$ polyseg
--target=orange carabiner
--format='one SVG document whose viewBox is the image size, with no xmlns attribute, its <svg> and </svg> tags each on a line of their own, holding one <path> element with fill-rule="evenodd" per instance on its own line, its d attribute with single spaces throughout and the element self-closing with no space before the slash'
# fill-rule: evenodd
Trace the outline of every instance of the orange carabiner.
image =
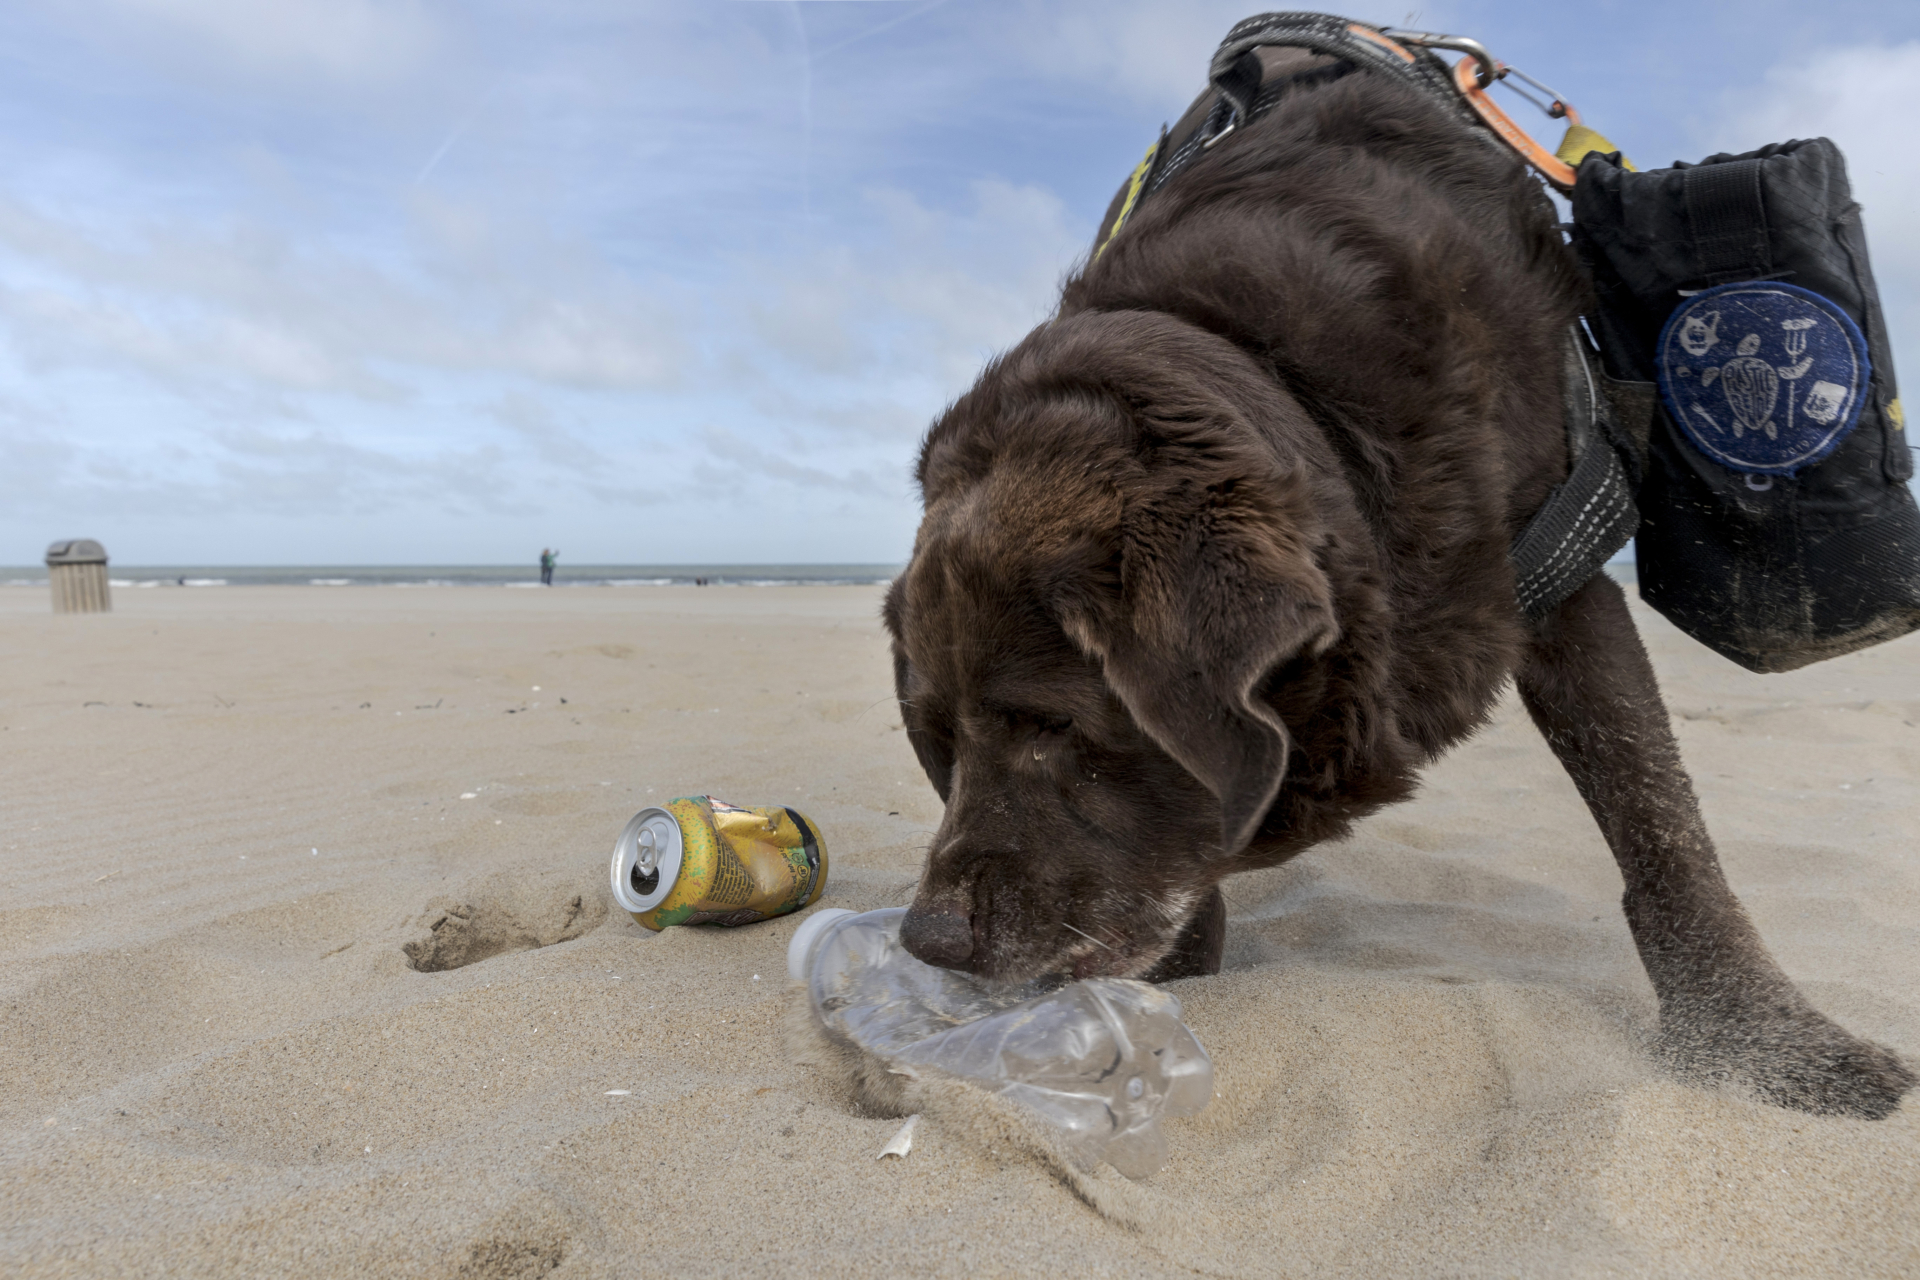
<svg viewBox="0 0 1920 1280">
<path fill-rule="evenodd" d="M 1468 103 L 1491 129 L 1554 187 L 1563 194 L 1571 192 L 1575 179 L 1575 170 L 1536 141 L 1513 121 L 1491 98 L 1479 82 L 1479 65 L 1474 57 L 1465 57 L 1454 68 L 1454 79 L 1456 87 Z M 1579 114 L 1565 101 L 1557 101 L 1570 127 L 1580 125 Z M 1504 64 L 1495 62 L 1497 80 L 1509 70 Z"/>
</svg>

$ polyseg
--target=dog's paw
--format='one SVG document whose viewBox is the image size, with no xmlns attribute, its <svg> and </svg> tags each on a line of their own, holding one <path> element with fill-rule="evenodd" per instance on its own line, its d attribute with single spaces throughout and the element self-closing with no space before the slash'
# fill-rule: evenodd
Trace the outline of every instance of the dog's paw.
<svg viewBox="0 0 1920 1280">
<path fill-rule="evenodd" d="M 1920 1079 L 1898 1054 L 1880 1045 L 1855 1037 L 1812 1009 L 1744 1016 L 1663 1018 L 1660 1046 L 1663 1058 L 1681 1077 L 1702 1082 L 1727 1082 L 1775 1105 L 1822 1115 L 1883 1119 L 1900 1107 L 1902 1098 Z"/>
</svg>

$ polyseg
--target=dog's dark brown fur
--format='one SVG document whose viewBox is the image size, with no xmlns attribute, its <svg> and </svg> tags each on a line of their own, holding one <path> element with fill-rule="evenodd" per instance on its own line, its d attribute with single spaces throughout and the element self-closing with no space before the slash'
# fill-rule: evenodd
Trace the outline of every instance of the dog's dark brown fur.
<svg viewBox="0 0 1920 1280">
<path fill-rule="evenodd" d="M 1776 1101 L 1813 1110 L 1885 1116 L 1915 1079 L 1892 1053 L 1852 1037 L 1811 1008 L 1772 961 L 1722 877 L 1620 589 L 1598 577 L 1537 628 L 1515 606 L 1509 543 L 1567 470 L 1558 354 L 1582 295 L 1546 202 L 1521 168 L 1412 90 L 1365 74 L 1296 93 L 1154 195 L 1101 257 L 1067 283 L 1058 315 L 988 368 L 929 432 L 918 471 L 927 509 L 912 561 L 886 602 L 901 706 L 914 748 L 947 807 L 902 938 L 924 960 L 1010 980 L 1057 971 L 1167 977 L 1218 970 L 1225 919 L 1223 877 L 1279 863 L 1414 789 L 1417 769 L 1478 728 L 1509 677 L 1591 807 L 1626 876 L 1626 914 L 1660 999 L 1666 1047 L 1687 1070 L 1731 1075 Z"/>
</svg>

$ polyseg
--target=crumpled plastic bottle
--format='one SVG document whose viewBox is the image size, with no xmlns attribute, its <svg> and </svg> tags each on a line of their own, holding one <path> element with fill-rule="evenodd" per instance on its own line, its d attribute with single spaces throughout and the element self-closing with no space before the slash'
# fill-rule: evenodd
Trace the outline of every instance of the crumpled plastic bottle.
<svg viewBox="0 0 1920 1280">
<path fill-rule="evenodd" d="M 1069 1150 L 1088 1165 L 1101 1158 L 1132 1179 L 1148 1178 L 1166 1163 L 1167 1145 L 1159 1118 L 1197 1114 L 1213 1096 L 1211 1059 L 1181 1019 L 1180 1002 L 1162 988 L 1127 979 L 1043 980 L 1017 987 L 995 987 L 969 975 L 923 964 L 898 942 L 904 908 L 857 913 L 839 909 L 817 910 L 802 923 L 789 944 L 789 975 L 807 984 L 814 1014 L 825 1028 L 896 1068 L 930 1067 L 958 1076 L 1033 1110 L 1062 1131 Z"/>
</svg>

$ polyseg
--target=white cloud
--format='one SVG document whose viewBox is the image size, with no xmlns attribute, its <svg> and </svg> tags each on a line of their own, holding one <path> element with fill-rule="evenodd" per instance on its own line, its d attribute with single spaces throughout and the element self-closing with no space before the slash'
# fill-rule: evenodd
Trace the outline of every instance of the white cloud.
<svg viewBox="0 0 1920 1280">
<path fill-rule="evenodd" d="M 868 191 L 864 205 L 870 223 L 850 243 L 830 246 L 797 259 L 758 261 L 743 275 L 755 295 L 747 304 L 754 336 L 772 353 L 822 374 L 932 378 L 957 394 L 989 354 L 1017 340 L 1051 311 L 1062 276 L 1088 245 L 1093 228 L 1079 225 L 1056 195 L 1041 188 L 988 179 L 973 183 L 971 210 L 941 211 L 896 188 Z"/>
<path fill-rule="evenodd" d="M 842 231 L 846 241 L 806 253 L 745 260 L 727 308 L 747 317 L 722 374 L 758 421 L 739 430 L 710 425 L 700 434 L 704 460 L 694 474 L 705 483 L 793 485 L 870 500 L 895 513 L 911 509 L 910 467 L 917 438 L 940 408 L 970 384 L 987 357 L 1015 342 L 1053 311 L 1062 275 L 1086 249 L 1092 228 L 1071 216 L 1056 195 L 1041 188 L 985 179 L 972 184 L 967 207 L 939 210 L 896 188 L 867 191 L 859 220 Z"/>
<path fill-rule="evenodd" d="M 403 453 L 349 440 L 329 430 L 277 431 L 254 427 L 217 428 L 191 448 L 175 442 L 143 442 L 120 450 L 98 442 L 65 440 L 43 429 L 16 426 L 0 433 L 0 503 L 10 519 L 52 527 L 82 511 L 94 520 L 194 520 L 207 513 L 321 519 L 385 512 L 524 514 L 534 508 L 516 491 L 509 457 L 493 443 Z M 248 548 L 234 547 L 228 554 L 244 556 Z"/>
<path fill-rule="evenodd" d="M 14 512 L 113 508 L 123 515 L 200 511 L 293 518 L 358 517 L 415 509 L 523 516 L 576 503 L 632 507 L 684 502 L 691 484 L 745 498 L 801 491 L 830 496 L 846 519 L 885 528 L 907 521 L 913 443 L 934 412 L 970 382 L 985 357 L 1019 338 L 1053 307 L 1060 273 L 1084 250 L 1088 233 L 1050 191 L 983 179 L 960 209 L 939 209 L 896 189 L 870 192 L 856 220 L 811 254 L 742 257 L 730 282 L 649 293 L 592 251 L 436 198 L 419 197 L 410 246 L 362 245 L 280 224 L 119 221 L 97 228 L 0 196 L 0 351 L 28 373 L 43 397 L 0 424 L 30 489 L 12 493 Z M 78 447 L 58 447 L 46 425 L 79 386 L 115 385 L 112 401 L 141 404 L 139 428 L 111 426 L 98 392 L 87 393 Z"/>
<path fill-rule="evenodd" d="M 1912 131 L 1904 109 L 1920 76 L 1920 41 L 1888 47 L 1850 47 L 1814 52 L 1804 60 L 1772 68 L 1761 88 L 1730 97 L 1726 109 L 1704 139 L 1707 150 L 1738 152 L 1794 138 L 1830 137 L 1846 155 L 1855 198 L 1862 205 L 1869 246 L 1895 352 L 1896 369 L 1910 381 L 1920 377 L 1920 168 L 1912 159 Z M 1916 399 L 1910 385 L 1905 400 Z"/>
<path fill-rule="evenodd" d="M 1167 3 L 1162 0 L 1103 0 L 1099 3 L 1035 3 L 1028 12 L 1029 35 L 1018 43 L 1038 70 L 1100 87 L 1115 95 L 1163 107 L 1171 115 L 1202 90 L 1211 56 L 1228 29 L 1253 12 L 1243 0 L 1190 0 L 1186 3 Z"/>
<path fill-rule="evenodd" d="M 410 0 L 66 0 L 57 6 L 78 26 L 136 31 L 150 39 L 160 39 L 199 62 L 212 62 L 250 76 L 296 76 L 321 78 L 349 83 L 391 80 L 421 63 L 437 45 L 440 35 L 425 6 Z"/>
<path fill-rule="evenodd" d="M 468 232 L 464 243 L 437 243 L 432 220 L 419 220 L 417 252 L 398 266 L 352 246 L 301 236 L 297 229 L 250 221 L 217 226 L 148 223 L 99 233 L 0 197 L 0 264 L 8 268 L 0 293 L 0 336 L 35 367 L 137 368 L 174 389 L 202 386 L 257 390 L 260 394 L 340 392 L 382 401 L 405 395 L 404 368 L 520 376 L 558 385 L 625 389 L 668 386 L 678 380 L 689 356 L 676 318 L 664 302 L 584 248 L 526 229 L 494 226 Z"/>
<path fill-rule="evenodd" d="M 542 461 L 551 467 L 580 476 L 604 475 L 615 468 L 606 455 L 568 427 L 548 404 L 526 393 L 516 391 L 504 394 L 487 409 L 488 413 L 527 444 Z"/>
<path fill-rule="evenodd" d="M 1736 96 L 1716 125 L 1710 147 L 1738 151 L 1792 138 L 1828 136 L 1846 153 L 1856 197 L 1867 210 L 1879 268 L 1897 264 L 1902 270 L 1920 270 L 1920 167 L 1912 163 L 1912 129 L 1903 109 L 1920 77 L 1920 41 L 1889 47 L 1858 47 L 1822 51 L 1804 62 L 1772 68 L 1766 76 L 1764 88 Z"/>
<path fill-rule="evenodd" d="M 837 472 L 793 460 L 779 452 L 762 447 L 723 427 L 710 425 L 700 434 L 708 458 L 695 468 L 696 478 L 721 490 L 737 485 L 743 480 L 775 480 L 812 490 L 843 491 L 883 498 L 898 497 L 904 485 L 889 482 L 871 468 L 858 468 L 845 472 Z"/>
<path fill-rule="evenodd" d="M 1067 208 L 1052 163 L 977 135 L 980 87 L 1011 74 L 1068 100 L 1086 97 L 1055 70 L 1034 81 L 1022 22 L 1079 36 L 1017 0 L 990 19 L 924 3 L 885 17 L 912 57 L 865 39 L 882 17 L 828 5 L 807 15 L 817 53 L 840 41 L 842 50 L 810 64 L 786 6 L 607 0 L 492 0 L 471 6 L 361 0 L 29 0 L 0 26 L 46 56 L 46 76 L 15 91 L 20 159 L 0 182 L 0 375 L 23 390 L 17 414 L 0 405 L 0 447 L 23 468 L 1 515 L 37 538 L 49 512 L 79 513 L 137 544 L 165 523 L 223 531 L 249 519 L 317 548 L 414 511 L 474 511 L 468 559 L 512 519 L 580 546 L 636 517 L 693 558 L 722 554 L 720 535 L 793 554 L 854 559 L 897 553 L 912 530 L 912 446 L 932 415 L 1052 308 L 1061 274 L 1087 249 L 1096 210 Z M 1173 104 L 1190 92 L 1231 13 L 1190 12 Z M 1093 78 L 1153 52 L 1151 13 L 1125 4 L 1126 40 L 1077 64 Z M 717 486 L 755 512 L 743 521 L 702 498 Z"/>
</svg>

